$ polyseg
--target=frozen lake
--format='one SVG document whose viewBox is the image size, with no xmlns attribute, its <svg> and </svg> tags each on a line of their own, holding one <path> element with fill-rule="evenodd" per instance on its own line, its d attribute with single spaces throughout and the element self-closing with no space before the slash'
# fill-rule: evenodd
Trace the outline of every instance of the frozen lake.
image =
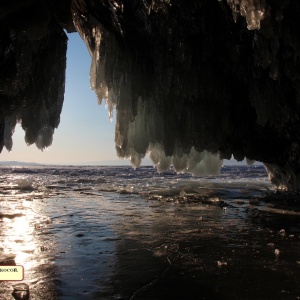
<svg viewBox="0 0 300 300">
<path fill-rule="evenodd" d="M 24 283 L 29 285 L 30 299 L 237 299 L 300 299 L 300 208 L 297 203 L 298 195 L 275 193 L 275 189 L 270 184 L 262 166 L 246 167 L 224 167 L 221 176 L 200 178 L 172 173 L 158 174 L 153 168 L 145 167 L 136 170 L 126 167 L 64 167 L 0 168 L 0 264 L 5 265 L 24 265 Z M 0 285 L 1 299 L 15 299 L 12 295 L 14 285 L 21 282 L 3 281 Z"/>
</svg>

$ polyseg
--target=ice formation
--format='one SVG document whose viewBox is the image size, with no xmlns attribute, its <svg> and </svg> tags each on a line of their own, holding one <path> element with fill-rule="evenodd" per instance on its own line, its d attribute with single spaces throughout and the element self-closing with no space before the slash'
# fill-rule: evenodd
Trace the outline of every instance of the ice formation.
<svg viewBox="0 0 300 300">
<path fill-rule="evenodd" d="M 234 21 L 236 22 L 237 18 L 239 14 L 244 17 L 246 18 L 247 26 L 248 30 L 260 29 L 260 24 L 262 20 L 264 17 L 266 6 L 265 0 L 227 0 L 228 3 L 232 10 L 233 14 Z"/>
<path fill-rule="evenodd" d="M 102 31 L 100 26 L 95 25 L 92 30 L 92 35 L 94 39 L 94 48 L 90 49 L 92 60 L 90 75 L 91 84 L 91 88 L 95 90 L 99 104 L 104 99 L 108 107 L 109 115 L 112 116 L 114 107 L 117 111 L 117 121 L 115 137 L 116 146 L 116 150 L 119 157 L 129 159 L 135 168 L 139 166 L 147 152 L 159 172 L 167 171 L 172 164 L 177 172 L 187 172 L 197 175 L 219 174 L 222 165 L 222 161 L 217 150 L 214 154 L 205 150 L 199 152 L 193 146 L 187 147 L 183 150 L 180 144 L 175 144 L 167 156 L 163 141 L 168 138 L 165 133 L 172 128 L 165 128 L 165 126 L 171 127 L 171 124 L 165 124 L 163 112 L 161 110 L 159 97 L 165 98 L 157 90 L 155 95 L 144 95 L 142 83 L 137 82 L 142 74 L 134 74 L 133 68 L 138 68 L 141 66 L 135 66 L 130 57 L 125 57 L 116 40 L 107 33 Z M 165 75 L 171 80 L 173 70 L 169 69 Z M 171 82 L 166 82 L 165 93 L 170 89 Z M 85 40 L 85 35 L 81 29 L 76 26 Z M 105 46 L 101 46 L 101 40 L 105 42 Z M 184 63 L 182 57 L 178 58 Z M 154 105 L 153 100 L 158 104 Z M 159 72 L 164 72 L 163 68 Z"/>
<path fill-rule="evenodd" d="M 190 172 L 194 174 L 215 174 L 219 172 L 223 158 L 247 159 L 248 164 L 255 160 L 264 162 L 274 183 L 293 189 L 300 189 L 300 97 L 300 38 L 297 29 L 299 25 L 300 4 L 299 0 L 192 0 L 69 0 L 45 2 L 20 0 L 18 6 L 0 4 L 1 67 L 0 86 L 1 105 L 0 120 L 1 143 L 11 150 L 11 137 L 16 121 L 20 121 L 26 132 L 26 143 L 36 143 L 41 149 L 51 143 L 54 129 L 58 125 L 63 96 L 66 39 L 61 28 L 79 32 L 86 44 L 92 57 L 90 78 L 99 102 L 105 101 L 111 114 L 116 108 L 116 151 L 120 157 L 129 159 L 136 168 L 147 152 L 160 172 L 166 170 L 172 164 L 178 172 Z"/>
<path fill-rule="evenodd" d="M 0 92 L 1 102 L 0 123 L 4 128 L 3 138 L 0 142 L 0 151 L 4 145 L 10 151 L 12 147 L 12 136 L 16 123 L 20 122 L 25 132 L 25 142 L 29 145 L 35 143 L 40 150 L 51 145 L 54 130 L 59 124 L 64 95 L 67 38 L 63 31 L 50 16 L 45 5 L 34 3 L 38 6 L 32 11 L 30 5 L 16 11 L 16 16 L 12 19 L 10 14 L 1 13 L 0 22 L 0 28 L 1 41 L 0 49 L 1 59 Z M 31 23 L 23 19 L 25 14 L 31 19 Z M 14 21 L 20 17 L 20 24 Z M 36 16 L 36 9 L 40 11 Z"/>
<path fill-rule="evenodd" d="M 109 9 L 113 15 L 114 22 L 109 30 L 86 13 L 73 2 L 74 20 L 76 28 L 88 45 L 93 59 L 91 69 L 91 85 L 98 97 L 100 104 L 103 98 L 107 102 L 111 114 L 114 107 L 117 111 L 116 146 L 118 155 L 123 158 L 129 158 L 136 168 L 147 152 L 159 171 L 167 170 L 172 163 L 176 171 L 197 174 L 218 174 L 222 164 L 220 157 L 229 158 L 232 153 L 237 160 L 242 160 L 245 156 L 249 156 L 248 163 L 255 157 L 254 145 L 245 144 L 240 137 L 247 134 L 254 143 L 262 143 L 260 135 L 265 135 L 269 129 L 256 128 L 258 124 L 264 127 L 269 122 L 275 127 L 282 123 L 290 111 L 286 106 L 283 95 L 277 94 L 276 89 L 279 73 L 277 55 L 279 49 L 277 27 L 281 20 L 276 19 L 276 23 L 270 22 L 271 8 L 265 1 L 228 0 L 235 23 L 239 14 L 245 18 L 248 30 L 260 29 L 263 19 L 266 24 L 261 34 L 242 31 L 246 36 L 250 34 L 253 51 L 251 57 L 258 78 L 250 76 L 244 61 L 246 53 L 242 51 L 244 46 L 229 33 L 225 24 L 217 24 L 227 29 L 212 28 L 209 22 L 208 3 L 203 1 L 201 5 L 194 4 L 183 7 L 181 2 L 152 1 L 147 7 L 146 0 L 133 8 L 128 5 L 127 9 L 133 20 L 133 24 L 122 23 L 125 5 L 116 2 Z M 278 109 L 270 109 L 274 97 L 278 98 Z M 249 132 L 243 122 L 249 122 L 256 132 Z M 177 4 L 182 13 L 172 14 L 172 9 Z M 148 39 L 146 45 L 140 45 L 140 41 L 145 42 L 142 35 L 147 35 Z M 280 11 L 286 4 L 282 3 L 275 16 L 281 15 Z M 203 42 L 198 45 L 193 42 L 196 37 Z M 209 40 L 210 36 L 218 36 L 215 41 Z M 188 30 L 182 27 L 182 22 L 187 23 Z M 230 116 L 224 112 L 229 111 L 237 116 Z M 231 141 L 232 132 L 237 141 Z M 132 28 L 137 22 L 141 27 Z M 242 87 L 236 90 L 236 83 Z M 127 46 L 128 39 L 133 45 Z M 267 77 L 262 72 L 270 72 Z M 152 17 L 150 22 L 146 15 Z M 241 98 L 245 103 L 239 103 Z M 227 64 L 220 61 L 222 58 Z M 219 47 L 220 42 L 224 47 Z"/>
</svg>

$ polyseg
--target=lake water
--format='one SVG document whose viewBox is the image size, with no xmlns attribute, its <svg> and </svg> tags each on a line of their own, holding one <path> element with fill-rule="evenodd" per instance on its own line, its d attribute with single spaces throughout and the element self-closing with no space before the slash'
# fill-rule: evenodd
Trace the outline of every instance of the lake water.
<svg viewBox="0 0 300 300">
<path fill-rule="evenodd" d="M 300 207 L 298 194 L 278 192 L 269 182 L 263 166 L 223 166 L 221 176 L 195 177 L 170 172 L 159 175 L 153 167 L 142 167 L 135 170 L 129 167 L 47 167 L 0 167 L 0 265 L 21 265 L 25 268 L 23 282 L 5 281 L 0 282 L 0 299 L 29 299 L 51 300 L 62 299 L 300 299 Z M 30 292 L 25 291 L 12 294 L 15 284 L 26 283 Z"/>
</svg>

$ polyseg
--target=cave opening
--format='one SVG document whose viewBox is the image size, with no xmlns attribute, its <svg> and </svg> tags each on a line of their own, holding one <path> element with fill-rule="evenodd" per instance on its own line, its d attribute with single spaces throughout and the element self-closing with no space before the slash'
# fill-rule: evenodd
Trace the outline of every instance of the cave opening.
<svg viewBox="0 0 300 300">
<path fill-rule="evenodd" d="M 299 5 L 296 1 L 273 2 L 263 1 L 205 1 L 186 3 L 180 0 L 166 1 L 116 1 L 70 0 L 61 2 L 18 1 L 18 5 L 3 4 L 1 16 L 1 99 L 1 148 L 12 149 L 11 137 L 16 121 L 21 121 L 27 145 L 35 143 L 41 150 L 51 144 L 54 131 L 58 126 L 64 97 L 67 38 L 64 31 L 80 33 L 92 57 L 90 81 L 100 103 L 104 98 L 110 112 L 116 107 L 115 147 L 118 157 L 130 159 L 134 167 L 138 167 L 147 152 L 159 171 L 167 170 L 172 164 L 178 172 L 189 172 L 197 175 L 218 173 L 222 165 L 222 159 L 228 159 L 232 156 L 239 161 L 246 159 L 264 162 L 273 183 L 279 187 L 295 190 L 299 189 L 299 80 L 298 34 L 296 28 Z"/>
</svg>

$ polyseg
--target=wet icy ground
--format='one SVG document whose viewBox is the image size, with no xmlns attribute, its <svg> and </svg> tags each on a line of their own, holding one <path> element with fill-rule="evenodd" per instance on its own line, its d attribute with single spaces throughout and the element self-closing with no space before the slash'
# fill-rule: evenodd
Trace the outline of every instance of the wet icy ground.
<svg viewBox="0 0 300 300">
<path fill-rule="evenodd" d="M 224 167 L 220 177 L 195 178 L 188 175 L 158 174 L 151 168 L 145 167 L 135 171 L 127 167 L 92 167 L 2 168 L 0 182 L 0 263 L 23 265 L 25 269 L 24 282 L 29 285 L 31 299 L 300 299 L 300 205 L 296 203 L 299 195 L 273 194 L 276 190 L 269 184 L 263 167 Z M 13 286 L 19 282 L 0 282 L 0 299 L 14 299 L 12 295 Z"/>
</svg>

